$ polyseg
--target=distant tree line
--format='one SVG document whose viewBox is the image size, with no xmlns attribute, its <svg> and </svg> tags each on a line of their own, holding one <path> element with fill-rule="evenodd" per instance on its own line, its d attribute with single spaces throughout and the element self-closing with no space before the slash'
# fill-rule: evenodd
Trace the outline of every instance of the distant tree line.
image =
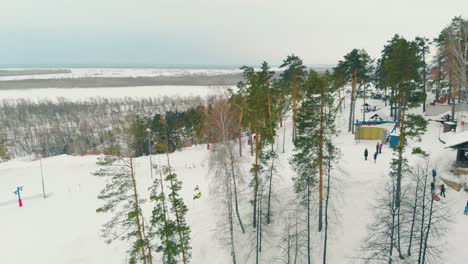
<svg viewBox="0 0 468 264">
<path fill-rule="evenodd" d="M 176 98 L 162 97 L 158 98 L 137 99 L 127 98 L 115 100 L 111 99 L 99 98 L 76 102 L 60 98 L 56 101 L 47 100 L 36 102 L 24 99 L 10 100 L 4 100 L 0 102 L 0 155 L 13 157 L 33 154 L 43 156 L 50 156 L 64 154 L 70 154 L 74 155 L 94 151 L 118 150 L 122 144 L 122 138 L 128 133 L 137 140 L 132 144 L 136 155 L 148 154 L 147 138 L 146 128 L 151 128 L 154 142 L 164 137 L 160 131 L 159 121 L 159 115 L 164 115 L 168 120 L 168 131 L 169 143 L 171 151 L 201 139 L 199 134 L 193 132 L 201 121 L 199 106 L 204 104 L 203 100 L 198 97 Z M 130 130 L 126 125 L 131 123 Z"/>
</svg>

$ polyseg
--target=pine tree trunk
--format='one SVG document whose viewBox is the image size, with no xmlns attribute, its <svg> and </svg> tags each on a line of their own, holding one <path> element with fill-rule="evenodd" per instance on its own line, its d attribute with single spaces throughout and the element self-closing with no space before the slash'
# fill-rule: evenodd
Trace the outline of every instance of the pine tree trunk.
<svg viewBox="0 0 468 264">
<path fill-rule="evenodd" d="M 257 205 L 258 201 L 257 200 L 259 184 L 259 163 L 258 165 L 259 157 L 259 138 L 260 134 L 256 133 L 255 143 L 256 147 L 255 152 L 255 160 L 254 179 L 254 191 L 253 210 L 253 227 L 256 228 L 257 214 Z"/>
<path fill-rule="evenodd" d="M 388 264 L 392 264 L 393 260 L 393 249 L 394 245 L 395 217 L 395 193 L 395 183 L 392 183 L 393 186 L 392 191 L 392 198 L 391 207 L 392 221 L 390 229 L 390 240 L 389 253 L 389 257 Z"/>
<path fill-rule="evenodd" d="M 405 122 L 406 100 L 404 100 L 402 106 L 402 113 L 400 127 L 400 132 L 398 150 L 398 161 L 397 176 L 397 180 L 396 201 L 396 207 L 398 208 L 400 207 L 401 199 L 401 186 L 402 172 L 403 152 L 405 137 L 405 132 L 406 126 Z"/>
<path fill-rule="evenodd" d="M 320 232 L 322 231 L 323 219 L 323 156 L 324 134 L 324 102 L 324 98 L 323 91 L 322 91 L 320 107 L 320 119 L 319 150 L 319 212 L 318 231 Z"/>
<path fill-rule="evenodd" d="M 429 213 L 429 218 L 427 227 L 425 236 L 424 247 L 422 258 L 422 260 L 421 264 L 425 264 L 427 248 L 428 244 L 428 239 L 430 232 L 431 224 L 432 224 L 433 206 L 434 200 L 431 196 L 431 201 Z"/>
<path fill-rule="evenodd" d="M 291 251 L 290 253 L 291 247 L 291 233 L 290 235 L 291 229 L 290 220 L 291 220 L 289 215 L 288 222 L 288 234 L 287 245 L 288 243 L 287 248 L 287 264 L 290 264 L 290 259 Z"/>
<path fill-rule="evenodd" d="M 385 87 L 384 90 L 384 101 L 386 107 L 387 105 L 387 87 Z"/>
<path fill-rule="evenodd" d="M 425 113 L 426 109 L 426 99 L 427 95 L 426 90 L 426 70 L 425 53 L 425 49 L 423 46 L 423 91 L 424 95 L 423 108 L 423 113 Z"/>
<path fill-rule="evenodd" d="M 259 242 L 259 252 L 263 251 L 262 250 L 262 233 L 263 225 L 262 223 L 263 213 L 262 209 L 263 211 L 263 187 L 261 191 L 260 190 L 259 208 L 258 218 Z"/>
<path fill-rule="evenodd" d="M 354 71 L 353 69 L 353 76 L 352 89 L 351 102 L 350 113 L 349 128 L 348 132 L 350 132 L 351 131 L 354 135 L 354 125 L 355 109 L 356 95 L 357 77 L 358 72 L 356 68 Z"/>
<path fill-rule="evenodd" d="M 242 124 L 243 113 L 241 110 L 239 120 L 239 139 L 238 137 L 239 143 L 239 154 L 241 158 L 242 156 L 242 142 L 241 137 L 242 137 L 241 133 L 242 134 L 241 130 Z"/>
<path fill-rule="evenodd" d="M 421 260 L 424 247 L 423 239 L 424 237 L 424 227 L 425 219 L 426 203 L 426 199 L 427 179 L 427 175 L 424 175 L 424 181 L 422 197 L 422 208 L 421 206 L 422 214 L 421 219 L 420 234 L 419 249 L 418 260 L 418 264 L 421 264 Z"/>
<path fill-rule="evenodd" d="M 351 93 L 350 108 L 349 116 L 348 127 L 348 132 L 351 132 L 352 130 L 352 125 L 353 107 L 352 107 L 354 99 L 353 98 L 353 92 Z"/>
<path fill-rule="evenodd" d="M 311 262 L 311 254 L 310 249 L 311 251 L 310 242 L 310 231 L 311 233 L 310 226 L 310 177 L 308 177 L 307 180 L 307 259 L 308 259 L 307 263 L 310 264 Z"/>
<path fill-rule="evenodd" d="M 275 158 L 273 154 L 272 159 L 272 161 L 270 169 L 270 174 L 269 185 L 268 196 L 267 213 L 267 224 L 270 224 L 270 218 L 271 202 L 272 184 L 273 171 L 274 167 L 274 160 Z M 273 150 L 273 142 L 272 144 L 272 152 Z"/>
<path fill-rule="evenodd" d="M 271 102 L 270 95 L 268 95 L 268 105 L 270 124 L 270 131 L 272 139 L 271 148 L 272 157 L 272 161 L 270 169 L 269 186 L 268 194 L 267 211 L 267 224 L 270 224 L 270 219 L 271 201 L 272 181 L 273 176 L 274 160 L 274 136 L 273 132 L 272 119 Z"/>
<path fill-rule="evenodd" d="M 413 236 L 415 223 L 416 221 L 416 215 L 418 199 L 419 182 L 419 178 L 418 176 L 415 192 L 415 201 L 413 206 L 413 210 L 412 221 L 410 232 L 409 247 L 408 245 L 407 255 L 410 256 L 411 256 L 411 251 Z"/>
<path fill-rule="evenodd" d="M 296 212 L 295 218 L 296 222 L 295 220 L 295 245 L 294 260 L 294 264 L 297 264 L 298 247 L 298 219 L 297 214 Z"/>
<path fill-rule="evenodd" d="M 331 157 L 328 157 L 328 169 L 327 188 L 327 192 L 325 206 L 325 218 L 324 245 L 323 260 L 323 264 L 326 264 L 327 260 L 327 252 L 328 232 L 328 207 L 330 195 L 330 183 L 331 177 L 330 173 L 331 167 Z"/>
<path fill-rule="evenodd" d="M 293 72 L 292 78 L 293 98 L 293 131 L 292 138 L 293 142 L 295 142 L 296 136 L 296 117 L 297 101 L 296 103 L 297 97 L 297 89 L 296 76 Z"/>
<path fill-rule="evenodd" d="M 251 122 L 249 122 L 249 132 L 250 148 L 251 156 L 253 156 L 254 155 L 253 150 L 253 138 L 251 126 Z"/>
<path fill-rule="evenodd" d="M 140 220 L 141 213 L 139 205 L 138 195 L 136 181 L 134 173 L 134 169 L 133 160 L 130 156 L 129 163 L 130 161 L 130 166 L 132 182 L 133 187 L 134 209 L 136 212 L 137 231 L 139 240 L 141 241 L 145 241 L 144 238 L 142 230 L 142 224 Z M 145 248 L 143 245 L 141 248 L 141 256 L 143 260 L 143 263 L 146 264 L 147 262 L 147 257 L 145 252 Z"/>
<path fill-rule="evenodd" d="M 284 125 L 283 128 L 283 140 L 282 149 L 282 153 L 285 153 L 285 137 L 286 129 L 286 125 Z"/>
<path fill-rule="evenodd" d="M 402 256 L 401 245 L 401 220 L 400 222 L 401 215 L 400 210 L 401 212 L 401 207 L 398 207 L 397 212 L 397 249 L 399 256 L 400 259 L 404 259 L 403 254 Z"/>
<path fill-rule="evenodd" d="M 394 117 L 394 112 L 395 108 L 394 106 L 394 102 L 393 100 L 395 91 L 393 90 L 395 90 L 394 87 L 391 87 L 390 103 L 390 117 Z"/>
<path fill-rule="evenodd" d="M 259 235 L 260 231 L 260 228 L 256 228 L 256 257 L 256 264 L 260 263 L 259 262 L 260 243 L 260 233 Z M 256 197 L 255 200 L 257 199 Z M 257 224 L 256 222 L 255 224 Z"/>
<path fill-rule="evenodd" d="M 236 257 L 234 243 L 233 219 L 232 196 L 231 187 L 229 183 L 227 184 L 228 190 L 228 195 L 227 199 L 229 204 L 228 205 L 228 214 L 229 220 L 228 218 L 229 223 L 230 233 L 230 239 L 231 249 L 232 263 L 235 264 L 236 264 Z"/>
</svg>

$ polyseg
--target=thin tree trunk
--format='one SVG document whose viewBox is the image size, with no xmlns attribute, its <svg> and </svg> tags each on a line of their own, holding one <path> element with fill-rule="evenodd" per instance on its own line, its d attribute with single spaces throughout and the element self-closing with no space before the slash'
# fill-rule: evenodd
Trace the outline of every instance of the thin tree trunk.
<svg viewBox="0 0 468 264">
<path fill-rule="evenodd" d="M 136 181 L 134 173 L 133 159 L 130 156 L 130 166 L 132 182 L 134 193 L 133 191 L 134 204 L 134 208 L 136 211 L 137 231 L 139 240 L 141 241 L 145 241 L 143 237 L 142 226 L 141 220 L 140 219 L 141 213 L 139 205 L 138 195 Z M 145 248 L 143 245 L 141 248 L 141 256 L 143 260 L 143 263 L 146 264 L 147 262 L 147 257 L 145 252 Z"/>
<path fill-rule="evenodd" d="M 421 264 L 421 260 L 424 247 L 423 241 L 424 235 L 424 225 L 425 219 L 426 203 L 426 199 L 427 179 L 427 175 L 424 175 L 424 181 L 422 197 L 422 208 L 421 206 L 422 214 L 421 218 L 420 235 L 419 249 L 418 260 L 418 264 Z M 431 195 L 431 200 L 432 198 L 432 193 Z"/>
<path fill-rule="evenodd" d="M 245 233 L 245 229 L 244 229 L 242 221 L 240 215 L 238 207 L 238 203 L 237 186 L 234 171 L 234 167 L 232 159 L 231 161 L 231 175 L 233 183 L 234 192 L 235 208 L 236 213 L 239 224 L 241 228 L 243 234 Z"/>
<path fill-rule="evenodd" d="M 241 158 L 242 156 L 242 139 L 241 141 L 242 136 L 241 133 L 242 135 L 241 128 L 242 126 L 241 125 L 242 123 L 243 113 L 241 110 L 239 120 L 239 139 L 238 137 L 239 143 L 239 154 Z"/>
<path fill-rule="evenodd" d="M 290 264 L 290 257 L 291 241 L 291 235 L 290 233 L 291 229 L 290 231 L 291 226 L 290 221 L 290 217 L 289 215 L 288 222 L 288 235 L 287 244 L 288 242 L 287 249 L 287 264 Z"/>
<path fill-rule="evenodd" d="M 390 233 L 390 238 L 389 255 L 388 264 L 392 264 L 393 260 L 393 254 L 394 240 L 395 222 L 395 196 L 395 184 L 393 181 L 392 186 L 393 184 L 392 193 L 391 211 L 392 217 L 392 221 Z"/>
<path fill-rule="evenodd" d="M 253 227 L 256 228 L 257 214 L 257 203 L 259 183 L 259 166 L 258 162 L 259 148 L 259 136 L 261 136 L 257 133 L 254 134 L 256 134 L 255 141 L 255 159 L 254 178 L 254 192 L 253 211 Z"/>
<path fill-rule="evenodd" d="M 262 209 L 263 211 L 263 187 L 261 191 L 260 190 L 259 208 L 258 220 L 259 238 L 259 252 L 263 251 L 262 250 L 262 233 L 263 225 L 262 223 L 263 213 Z"/>
<path fill-rule="evenodd" d="M 273 171 L 274 167 L 274 160 L 275 158 L 273 154 L 272 157 L 272 161 L 270 169 L 270 174 L 269 185 L 268 196 L 267 213 L 267 224 L 270 224 L 270 218 L 271 202 L 272 184 Z M 272 155 L 273 153 L 273 142 L 272 144 Z"/>
<path fill-rule="evenodd" d="M 283 128 L 283 140 L 282 149 L 282 153 L 285 153 L 285 137 L 286 129 L 286 125 L 284 125 Z"/>
<path fill-rule="evenodd" d="M 324 245 L 323 260 L 323 264 L 326 264 L 327 260 L 327 252 L 328 232 L 328 207 L 330 195 L 330 183 L 331 177 L 330 173 L 331 167 L 331 157 L 328 157 L 328 169 L 327 188 L 327 192 L 325 206 L 325 218 Z"/>
<path fill-rule="evenodd" d="M 270 170 L 269 187 L 268 194 L 267 213 L 267 224 L 270 224 L 270 219 L 271 201 L 272 181 L 273 176 L 274 160 L 274 138 L 272 122 L 271 100 L 270 95 L 269 94 L 268 97 L 268 105 L 270 124 L 270 131 L 272 139 L 271 148 L 272 157 L 272 161 Z"/>
<path fill-rule="evenodd" d="M 418 199 L 419 181 L 420 181 L 419 176 L 420 175 L 418 175 L 416 187 L 415 192 L 415 200 L 413 208 L 412 225 L 411 224 L 410 235 L 409 244 L 407 252 L 408 257 L 409 256 L 411 256 L 412 238 L 413 239 L 414 228 L 416 220 L 416 215 Z"/>
<path fill-rule="evenodd" d="M 387 105 L 387 87 L 385 87 L 384 90 L 384 101 L 386 107 Z"/>
<path fill-rule="evenodd" d="M 255 155 L 253 153 L 253 138 L 251 126 L 251 122 L 249 122 L 249 132 L 250 148 L 251 156 Z"/>
<path fill-rule="evenodd" d="M 364 85 L 363 91 L 364 89 L 363 98 L 363 109 L 362 107 L 363 115 L 363 120 L 361 121 L 365 122 L 365 118 L 366 108 L 365 106 L 366 102 L 366 85 Z"/>
<path fill-rule="evenodd" d="M 424 247 L 422 258 L 422 260 L 421 264 L 425 264 L 427 248 L 428 243 L 428 239 L 430 232 L 430 228 L 432 223 L 433 207 L 434 200 L 431 196 L 431 201 L 429 214 L 429 218 L 426 232 L 425 236 Z"/>
<path fill-rule="evenodd" d="M 232 200 L 232 194 L 230 185 L 229 183 L 227 184 L 228 190 L 227 199 L 229 204 L 228 205 L 228 211 L 230 234 L 231 253 L 232 259 L 232 263 L 235 264 L 236 264 L 236 257 L 234 243 L 233 219 Z M 228 180 L 227 180 L 228 182 L 230 181 Z"/>
<path fill-rule="evenodd" d="M 311 262 L 310 242 L 310 201 L 310 177 L 308 177 L 307 180 L 307 263 L 310 264 Z"/>
<path fill-rule="evenodd" d="M 402 105 L 402 112 L 400 128 L 400 132 L 398 150 L 398 161 L 397 176 L 397 180 L 396 201 L 396 207 L 400 207 L 401 199 L 401 187 L 402 171 L 402 167 L 403 157 L 402 157 L 404 145 L 405 135 L 405 130 L 406 126 L 405 122 L 406 100 L 405 100 Z"/>
<path fill-rule="evenodd" d="M 260 246 L 260 228 L 257 228 L 256 231 L 256 264 L 260 263 L 259 262 L 259 258 Z M 259 211 L 259 208 L 258 209 Z"/>
<path fill-rule="evenodd" d="M 324 108 L 324 99 L 323 90 L 321 95 L 320 112 L 320 120 L 319 151 L 319 212 L 318 231 L 320 232 L 322 231 L 323 219 L 323 156 L 324 134 Z"/>
<path fill-rule="evenodd" d="M 401 220 L 400 222 L 401 215 L 400 210 L 401 212 L 401 207 L 398 207 L 397 212 L 397 249 L 399 256 L 400 259 L 404 259 L 403 255 L 401 251 Z"/>
<path fill-rule="evenodd" d="M 425 113 L 426 109 L 426 99 L 427 95 L 426 90 L 426 70 L 425 53 L 425 49 L 423 46 L 423 90 L 424 94 L 423 109 L 423 113 Z"/>
<path fill-rule="evenodd" d="M 296 212 L 295 219 L 296 220 L 295 227 L 295 245 L 294 260 L 294 264 L 297 264 L 298 245 L 298 217 Z"/>
<path fill-rule="evenodd" d="M 297 87 L 296 76 L 293 72 L 292 78 L 293 98 L 293 131 L 292 138 L 293 142 L 295 142 L 296 136 L 296 117 L 297 101 L 296 103 L 297 97 Z"/>
<path fill-rule="evenodd" d="M 394 87 L 391 87 L 390 103 L 390 117 L 394 117 L 394 110 L 395 110 L 393 98 L 394 98 L 395 91 Z"/>
</svg>

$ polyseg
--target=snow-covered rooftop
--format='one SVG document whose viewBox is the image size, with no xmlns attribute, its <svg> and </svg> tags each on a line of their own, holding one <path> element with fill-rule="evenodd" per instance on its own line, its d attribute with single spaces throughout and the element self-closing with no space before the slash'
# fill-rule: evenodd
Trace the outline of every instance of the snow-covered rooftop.
<svg viewBox="0 0 468 264">
<path fill-rule="evenodd" d="M 468 142 L 468 131 L 464 131 L 464 132 L 454 134 L 454 135 L 448 138 L 446 148 L 452 147 Z"/>
</svg>

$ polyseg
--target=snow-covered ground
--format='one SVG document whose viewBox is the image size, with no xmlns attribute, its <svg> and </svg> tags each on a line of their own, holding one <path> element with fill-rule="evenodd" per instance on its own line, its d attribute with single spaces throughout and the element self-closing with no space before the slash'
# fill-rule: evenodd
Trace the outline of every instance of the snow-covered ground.
<svg viewBox="0 0 468 264">
<path fill-rule="evenodd" d="M 43 166 L 47 199 L 42 199 L 42 192 L 39 161 L 32 161 L 17 159 L 0 164 L 0 262 L 7 264 L 28 264 L 37 263 L 58 264 L 126 263 L 125 246 L 120 242 L 106 246 L 99 234 L 106 217 L 95 212 L 99 204 L 96 197 L 104 184 L 104 180 L 90 174 L 97 169 L 96 156 L 75 157 L 63 155 L 42 160 Z M 330 264 L 350 263 L 359 255 L 360 244 L 367 234 L 366 226 L 372 221 L 372 207 L 382 188 L 383 183 L 388 179 L 388 167 L 393 154 L 385 145 L 375 164 L 372 158 L 365 162 L 362 155 L 366 147 L 372 154 L 377 141 L 355 141 L 353 135 L 347 133 L 346 117 L 349 110 L 345 109 L 338 121 L 338 128 L 342 130 L 334 142 L 341 150 L 343 155 L 339 165 L 345 173 L 336 175 L 337 198 L 334 203 L 339 221 L 332 226 L 328 259 Z M 230 263 L 229 249 L 217 240 L 217 227 L 220 211 L 217 199 L 210 191 L 211 178 L 208 168 L 209 152 L 204 144 L 171 153 L 171 163 L 183 183 L 182 196 L 189 208 L 188 219 L 191 228 L 192 250 L 192 263 L 208 263 L 219 264 Z M 462 210 L 468 199 L 468 194 L 447 189 L 447 198 L 442 199 L 452 210 L 445 239 L 447 245 L 443 253 L 447 264 L 468 264 L 465 250 L 468 240 L 468 216 L 463 215 Z M 286 121 L 286 153 L 280 155 L 280 177 L 273 188 L 281 193 L 276 204 L 276 218 L 273 223 L 275 233 L 271 237 L 278 238 L 285 222 L 288 197 L 294 197 L 291 186 L 293 173 L 288 162 L 293 150 L 290 133 L 291 123 Z M 422 147 L 430 152 L 431 159 L 435 161 L 441 177 L 448 175 L 451 162 L 455 159 L 455 151 L 448 149 L 438 140 L 439 123 L 430 122 L 427 133 L 423 136 Z M 149 157 L 136 158 L 136 173 L 143 196 L 147 195 L 146 186 L 150 185 Z M 254 263 L 254 257 L 246 258 L 249 252 L 247 237 L 237 233 L 238 247 L 238 263 Z M 278 256 L 277 241 L 266 241 L 261 263 L 273 263 L 274 257 Z M 23 186 L 24 207 L 19 208 L 13 192 L 17 186 Z M 244 138 L 244 169 L 246 177 L 251 158 L 247 153 L 247 144 Z M 198 184 L 203 194 L 200 200 L 192 200 L 193 189 Z M 371 105 L 377 104 L 381 109 L 377 113 L 388 113 L 382 102 L 370 100 Z M 89 95 L 99 96 L 101 89 L 81 89 Z M 248 231 L 250 224 L 249 209 L 246 205 L 244 220 Z M 320 260 L 318 245 L 313 250 L 315 264 Z M 108 88 L 114 93 L 136 88 Z M 164 161 L 164 157 L 153 155 L 153 162 Z M 314 233 L 312 239 L 318 243 L 321 238 Z M 247 204 L 248 197 L 241 193 L 241 199 Z M 165 92 L 174 92 L 170 86 Z M 282 139 L 282 128 L 278 137 Z M 137 94 L 144 91 L 132 90 Z M 0 98 L 5 98 L 2 90 Z"/>
</svg>

